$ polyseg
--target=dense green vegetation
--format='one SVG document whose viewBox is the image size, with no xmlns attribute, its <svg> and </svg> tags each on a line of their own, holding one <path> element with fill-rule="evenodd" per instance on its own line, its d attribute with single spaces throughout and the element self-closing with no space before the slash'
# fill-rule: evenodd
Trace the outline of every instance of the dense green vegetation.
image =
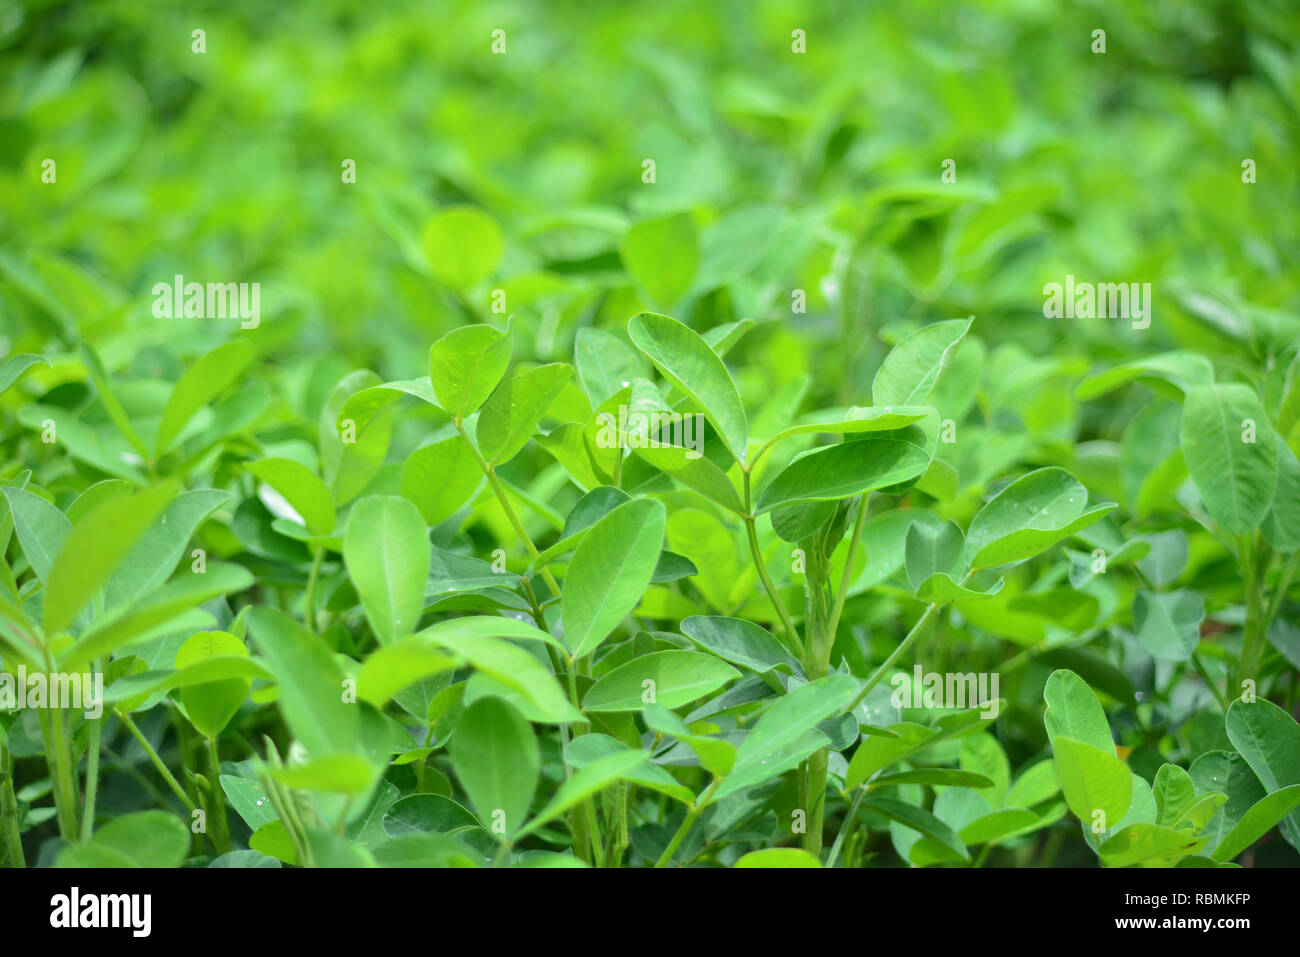
<svg viewBox="0 0 1300 957">
<path fill-rule="evenodd" d="M 11 866 L 1293 866 L 1300 862 L 1300 357 L 1300 165 L 1300 10 L 1288 3 L 860 3 L 232 3 L 192 6 L 7 1 L 0 9 L 0 860 Z"/>
</svg>

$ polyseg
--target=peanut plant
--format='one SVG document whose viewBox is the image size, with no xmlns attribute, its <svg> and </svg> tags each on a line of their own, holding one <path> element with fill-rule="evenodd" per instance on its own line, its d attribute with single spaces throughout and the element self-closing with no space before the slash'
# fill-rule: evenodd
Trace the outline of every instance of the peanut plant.
<svg viewBox="0 0 1300 957">
<path fill-rule="evenodd" d="M 0 859 L 2 867 L 940 868 L 1297 866 L 1300 852 L 1300 304 L 1295 284 L 1300 13 L 1286 4 L 1111 0 L 1054 11 L 915 4 L 422 4 L 227 4 L 151 11 L 110 0 L 95 4 L 0 3 Z"/>
</svg>

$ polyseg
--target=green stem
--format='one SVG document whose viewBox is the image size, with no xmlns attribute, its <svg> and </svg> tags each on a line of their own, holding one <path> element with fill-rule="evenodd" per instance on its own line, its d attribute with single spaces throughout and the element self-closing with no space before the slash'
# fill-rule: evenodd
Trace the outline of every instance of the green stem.
<svg viewBox="0 0 1300 957">
<path fill-rule="evenodd" d="M 828 629 L 833 641 L 852 580 L 854 565 L 868 508 L 869 491 L 862 494 L 859 501 L 857 513 L 851 535 L 849 548 L 839 587 L 836 593 L 828 625 Z"/>
<path fill-rule="evenodd" d="M 66 735 L 62 708 L 54 708 L 49 710 L 51 727 L 49 745 L 54 757 L 54 775 L 56 803 L 61 835 L 68 842 L 78 841 L 79 832 L 77 817 L 78 800 L 75 775 L 70 755 L 72 743 Z"/>
<path fill-rule="evenodd" d="M 537 560 L 540 554 L 518 517 L 492 465 L 485 460 L 464 428 L 460 419 L 454 419 L 454 425 L 466 443 L 493 490 L 504 513 L 533 561 Z M 542 567 L 541 574 L 554 595 L 560 595 L 560 587 L 548 568 Z"/>
<path fill-rule="evenodd" d="M 232 848 L 225 806 L 224 793 L 220 783 L 220 762 L 217 745 L 215 738 L 207 738 L 208 750 L 211 767 L 210 790 L 215 827 L 214 842 L 220 854 L 228 853 Z"/>
<path fill-rule="evenodd" d="M 746 514 L 742 517 L 746 528 L 753 561 L 768 597 L 776 610 L 784 628 L 801 659 L 805 656 L 804 646 L 788 612 L 767 570 L 758 541 L 755 518 L 751 513 L 751 502 L 750 473 L 747 469 L 744 473 L 744 505 Z"/>
<path fill-rule="evenodd" d="M 1193 664 L 1203 680 L 1212 693 L 1222 710 L 1225 714 L 1228 708 L 1228 704 L 1219 688 L 1209 674 L 1199 654 L 1194 653 L 1192 657 Z"/>
<path fill-rule="evenodd" d="M 26 866 L 19 826 L 19 812 L 13 785 L 13 757 L 7 748 L 0 746 L 0 833 L 2 856 L 0 860 L 0 866 L 21 868 Z"/>
<path fill-rule="evenodd" d="M 941 606 L 937 603 L 930 603 L 904 639 L 871 676 L 847 710 L 851 714 L 878 682 L 885 676 L 895 663 L 911 646 L 919 636 L 933 614 Z M 963 585 L 970 576 L 963 580 Z"/>
<path fill-rule="evenodd" d="M 102 715 L 100 719 L 89 719 L 88 750 L 84 807 L 81 822 L 81 842 L 89 842 L 93 831 L 99 774 L 100 755 L 99 748 L 102 729 Z"/>
<path fill-rule="evenodd" d="M 833 867 L 844 844 L 853 828 L 858 810 L 866 791 L 866 787 L 859 787 L 852 803 L 831 848 L 824 866 L 829 869 Z"/>
<path fill-rule="evenodd" d="M 804 625 L 807 651 L 803 661 L 805 673 L 809 681 L 819 680 L 828 673 L 834 635 L 829 630 L 829 566 L 821 540 L 815 536 L 800 543 L 806 554 Z M 818 859 L 822 851 L 828 756 L 828 751 L 823 747 L 812 754 L 801 769 L 803 784 L 800 790 L 801 806 L 806 809 L 808 818 L 802 840 L 804 850 Z"/>
<path fill-rule="evenodd" d="M 154 767 L 167 783 L 173 792 L 191 814 L 196 810 L 196 806 L 163 762 L 157 753 L 128 714 L 116 710 L 114 712 L 145 751 Z"/>
<path fill-rule="evenodd" d="M 666 867 L 696 821 L 703 811 L 708 805 L 714 793 L 721 783 L 722 778 L 715 776 L 710 786 L 688 812 L 683 822 L 655 864 L 655 868 L 661 868 Z"/>
<path fill-rule="evenodd" d="M 320 547 L 313 547 L 313 560 L 306 586 L 304 597 L 304 618 L 307 629 L 312 633 L 316 634 L 316 623 L 314 609 L 314 597 L 319 571 L 324 553 L 324 549 Z"/>
<path fill-rule="evenodd" d="M 1273 592 L 1265 618 L 1264 627 L 1266 632 L 1276 618 L 1286 597 L 1287 592 L 1300 566 L 1300 550 L 1297 550 L 1285 567 L 1279 579 L 1278 585 Z"/>
<path fill-rule="evenodd" d="M 1267 569 L 1253 538 L 1243 536 L 1239 541 L 1239 555 L 1245 585 L 1246 617 L 1243 629 L 1242 649 L 1235 676 L 1235 691 L 1231 697 L 1239 696 L 1245 680 L 1256 677 L 1264 634 L 1264 613 L 1261 600 L 1263 579 Z"/>
</svg>

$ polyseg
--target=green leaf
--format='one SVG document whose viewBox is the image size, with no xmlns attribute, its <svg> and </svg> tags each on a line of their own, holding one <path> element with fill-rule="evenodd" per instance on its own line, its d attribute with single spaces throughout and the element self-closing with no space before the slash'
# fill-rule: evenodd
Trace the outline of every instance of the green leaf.
<svg viewBox="0 0 1300 957">
<path fill-rule="evenodd" d="M 510 460 L 525 446 L 550 406 L 572 374 L 573 367 L 565 363 L 554 363 L 516 373 L 498 386 L 488 399 L 480 412 L 476 427 L 476 436 L 480 452 L 491 465 L 499 465 Z"/>
<path fill-rule="evenodd" d="M 648 499 L 636 499 L 616 508 L 590 528 L 575 552 L 565 580 L 561 607 L 564 641 L 574 659 L 590 654 L 638 604 L 653 575 L 663 544 L 666 513 L 661 503 Z"/>
<path fill-rule="evenodd" d="M 378 377 L 367 370 L 360 370 L 344 378 L 333 390 L 320 416 L 318 427 L 322 474 L 333 496 L 335 505 L 341 507 L 363 492 L 383 466 L 393 427 L 393 410 L 386 406 L 375 411 L 369 421 L 356 428 L 353 436 L 340 430 L 338 420 L 342 409 L 355 393 L 382 384 Z"/>
<path fill-rule="evenodd" d="M 187 424 L 201 408 L 238 380 L 254 357 L 253 347 L 246 340 L 233 340 L 209 352 L 192 365 L 181 377 L 173 388 L 161 419 L 154 445 L 155 458 L 160 457 L 170 449 Z"/>
<path fill-rule="evenodd" d="M 1272 503 L 1261 525 L 1261 532 L 1265 540 L 1275 549 L 1282 552 L 1293 552 L 1300 548 L 1300 462 L 1285 441 L 1276 442 L 1279 457 L 1277 483 Z"/>
<path fill-rule="evenodd" d="M 1049 740 L 1055 740 L 1057 735 L 1072 738 L 1113 754 L 1115 749 L 1108 722 L 1100 702 L 1089 686 L 1073 672 L 1061 668 L 1050 675 L 1044 689 L 1044 699 L 1047 706 L 1044 719 Z"/>
<path fill-rule="evenodd" d="M 249 847 L 253 850 L 290 865 L 296 866 L 300 863 L 293 840 L 283 822 L 277 818 L 258 828 L 249 838 Z"/>
<path fill-rule="evenodd" d="M 437 405 L 436 396 L 430 378 L 419 377 L 413 379 L 389 381 L 364 388 L 348 397 L 337 414 L 336 425 L 341 435 L 349 425 L 356 430 L 364 430 L 379 413 L 405 396 L 411 396 L 431 405 Z"/>
<path fill-rule="evenodd" d="M 1235 701 L 1230 705 L 1225 722 L 1227 737 L 1249 765 L 1267 792 L 1272 793 L 1300 783 L 1300 726 L 1287 712 L 1263 698 L 1251 702 Z M 1300 850 L 1300 813 L 1292 813 L 1283 822 L 1281 829 L 1288 842 Z"/>
<path fill-rule="evenodd" d="M 868 785 L 868 791 L 884 786 L 907 784 L 921 784 L 931 786 L 941 786 L 983 788 L 993 788 L 994 782 L 985 775 L 969 771 L 940 768 L 922 768 L 888 773 L 876 776 Z"/>
<path fill-rule="evenodd" d="M 210 739 L 216 739 L 243 703 L 252 684 L 246 677 L 234 677 L 229 679 L 182 687 L 180 695 L 187 717 L 197 730 Z M 212 659 L 231 656 L 242 657 L 249 653 L 243 641 L 227 632 L 215 631 L 197 633 L 189 638 L 176 654 L 173 666 L 180 672 Z"/>
<path fill-rule="evenodd" d="M 961 741 L 959 756 L 959 763 L 963 770 L 982 774 L 989 778 L 993 785 L 993 792 L 989 797 L 994 806 L 1001 806 L 1005 804 L 1010 782 L 1010 769 L 1007 755 L 997 738 L 991 734 L 983 732 L 964 737 Z"/>
<path fill-rule="evenodd" d="M 184 556 L 186 547 L 199 527 L 213 512 L 229 500 L 229 493 L 215 489 L 195 489 L 181 494 L 168 504 L 161 517 L 149 527 L 114 571 L 105 585 L 105 607 L 111 609 L 131 601 L 161 585 L 172 573 Z"/>
<path fill-rule="evenodd" d="M 698 334 L 682 323 L 669 317 L 650 313 L 643 313 L 629 320 L 629 335 L 634 345 L 643 352 L 671 384 L 690 398 L 700 409 L 736 459 L 744 463 L 747 451 L 748 427 L 744 406 L 729 372 L 719 357 Z"/>
<path fill-rule="evenodd" d="M 24 555 L 39 579 L 48 583 L 55 558 L 72 532 L 72 524 L 58 508 L 41 497 L 22 489 L 7 486 L 0 487 L 7 499 L 16 535 Z"/>
<path fill-rule="evenodd" d="M 920 523 L 913 523 L 908 530 L 905 545 L 905 568 L 909 583 L 917 590 L 934 575 L 943 574 L 951 578 L 961 578 L 965 538 L 959 526 L 950 521 L 936 528 L 931 528 Z"/>
<path fill-rule="evenodd" d="M 421 615 L 431 559 L 431 544 L 423 518 L 411 502 L 398 496 L 377 495 L 364 498 L 352 508 L 343 544 L 344 561 L 373 631 L 382 645 L 414 631 Z"/>
<path fill-rule="evenodd" d="M 335 505 L 329 489 L 318 476 L 299 462 L 286 458 L 268 458 L 247 464 L 247 469 L 255 476 L 279 493 L 302 518 L 307 528 L 317 535 L 329 535 L 335 528 Z"/>
<path fill-rule="evenodd" d="M 111 501 L 99 505 L 72 530 L 55 558 L 46 587 L 43 625 L 46 635 L 51 637 L 69 625 L 176 494 L 175 486 L 165 484 L 138 492 L 126 501 Z"/>
<path fill-rule="evenodd" d="M 1121 867 L 1136 864 L 1169 866 L 1180 857 L 1196 853 L 1205 846 L 1207 839 L 1203 837 L 1198 838 L 1188 832 L 1152 823 L 1135 823 L 1123 828 L 1104 842 L 1099 849 L 1099 854 L 1106 866 Z"/>
<path fill-rule="evenodd" d="M 822 868 L 819 860 L 807 851 L 797 848 L 772 847 L 749 852 L 741 856 L 731 867 L 736 868 Z"/>
<path fill-rule="evenodd" d="M 770 632 L 747 620 L 717 616 L 693 616 L 681 621 L 681 631 L 699 646 L 725 660 L 761 673 L 784 665 L 791 673 L 802 674 L 802 667 Z"/>
<path fill-rule="evenodd" d="M 1040 761 L 1023 771 L 1013 783 L 1007 794 L 1006 805 L 1010 807 L 1018 807 L 1031 808 L 1055 796 L 1060 790 L 1060 784 L 1056 776 L 1053 761 L 1049 758 Z"/>
<path fill-rule="evenodd" d="M 646 703 L 657 703 L 666 708 L 674 708 L 690 703 L 740 675 L 737 670 L 714 656 L 683 650 L 669 650 L 640 656 L 615 668 L 595 682 L 585 695 L 582 706 L 585 711 L 639 711 Z"/>
<path fill-rule="evenodd" d="M 471 812 L 454 801 L 442 795 L 420 793 L 405 797 L 395 802 L 384 815 L 382 825 L 385 832 L 392 837 L 413 833 L 447 833 L 466 827 L 477 827 L 480 823 Z"/>
<path fill-rule="evenodd" d="M 862 742 L 854 753 L 845 776 L 845 788 L 851 790 L 867 782 L 878 772 L 924 746 L 935 736 L 933 728 L 908 722 L 893 725 L 890 729 L 895 736 L 870 736 Z"/>
<path fill-rule="evenodd" d="M 479 817 L 499 839 L 507 839 L 522 828 L 539 780 L 541 760 L 537 741 L 530 725 L 516 709 L 499 698 L 488 697 L 480 699 L 467 707 L 451 740 L 450 751 L 453 768 Z"/>
<path fill-rule="evenodd" d="M 429 356 L 430 379 L 439 404 L 451 417 L 463 419 L 479 408 L 497 386 L 509 365 L 513 348 L 513 329 L 503 333 L 488 325 L 473 325 L 455 328 L 432 345 Z"/>
<path fill-rule="evenodd" d="M 881 796 L 870 796 L 863 801 L 863 806 L 879 813 L 938 842 L 966 862 L 970 860 L 969 853 L 959 837 L 952 829 L 928 811 L 905 802 Z"/>
<path fill-rule="evenodd" d="M 20 353 L 8 356 L 0 364 L 0 394 L 4 393 L 28 371 L 35 365 L 40 364 L 50 365 L 49 360 L 40 355 Z"/>
<path fill-rule="evenodd" d="M 216 596 L 241 591 L 254 583 L 254 577 L 242 567 L 226 563 L 211 563 L 203 574 L 186 572 L 113 615 L 101 620 L 83 632 L 76 642 L 59 656 L 60 669 L 66 671 L 80 671 L 96 658 L 108 656 L 123 645 L 143 635 Z"/>
<path fill-rule="evenodd" d="M 664 794 L 689 806 L 695 804 L 695 795 L 691 790 L 678 782 L 663 768 L 651 762 L 649 752 L 642 751 L 645 761 L 633 770 L 625 773 L 625 780 Z M 597 733 L 588 733 L 575 738 L 564 751 L 565 762 L 575 768 L 581 769 L 611 754 L 629 752 L 629 746 L 608 735 Z"/>
<path fill-rule="evenodd" d="M 721 738 L 692 732 L 687 724 L 677 715 L 657 704 L 648 704 L 643 708 L 642 715 L 649 729 L 684 742 L 694 751 L 702 766 L 713 775 L 723 777 L 731 773 L 736 761 L 736 749 L 731 743 Z"/>
<path fill-rule="evenodd" d="M 1114 509 L 1114 504 L 1100 505 L 1085 511 L 1088 497 L 1086 489 L 1065 470 L 1050 466 L 1030 473 L 1009 484 L 982 508 L 971 522 L 966 539 L 966 563 L 975 570 L 1018 562 L 1042 552 L 1057 542 L 1094 523 Z"/>
<path fill-rule="evenodd" d="M 979 817 L 962 827 L 958 833 L 959 838 L 967 845 L 994 844 L 1005 838 L 1027 830 L 1034 829 L 1040 819 L 1033 811 L 1018 807 L 1009 807 L 995 810 Z"/>
<path fill-rule="evenodd" d="M 629 274 L 643 287 L 657 306 L 670 309 L 687 293 L 699 267 L 698 237 L 689 214 L 679 213 L 666 217 L 642 221 L 633 225 L 624 236 L 620 250 L 622 260 Z"/>
<path fill-rule="evenodd" d="M 540 641 L 558 649 L 563 647 L 562 643 L 548 633 L 527 622 L 514 618 L 495 615 L 483 615 L 448 619 L 436 623 L 418 633 L 429 640 L 445 635 L 468 636 L 484 636 L 498 638 L 514 638 Z"/>
<path fill-rule="evenodd" d="M 415 504 L 427 526 L 437 526 L 470 501 L 484 481 L 484 477 L 467 443 L 457 434 L 417 449 L 408 456 L 401 469 L 399 481 L 399 493 Z"/>
<path fill-rule="evenodd" d="M 1173 351 L 1146 357 L 1122 364 L 1111 369 L 1091 375 L 1079 383 L 1075 393 L 1079 400 L 1088 400 L 1097 397 L 1135 379 L 1149 380 L 1154 379 L 1170 383 L 1185 392 L 1197 386 L 1211 384 L 1213 380 L 1213 366 L 1205 356 L 1193 352 Z"/>
<path fill-rule="evenodd" d="M 593 407 L 597 408 L 620 391 L 645 374 L 643 363 L 635 351 L 616 336 L 598 328 L 584 327 L 578 330 L 575 337 L 575 363 L 580 381 Z"/>
<path fill-rule="evenodd" d="M 861 683 L 855 678 L 837 673 L 800 686 L 774 702 L 756 722 L 738 750 L 735 766 L 715 794 L 715 801 L 763 782 L 796 766 L 814 752 L 826 746 L 829 740 L 816 726 L 825 719 L 843 713 L 857 693 Z"/>
<path fill-rule="evenodd" d="M 1222 862 L 1229 861 L 1238 856 L 1272 828 L 1287 818 L 1300 804 L 1300 784 L 1295 784 L 1271 792 L 1251 807 L 1220 842 L 1211 855 L 1214 860 Z"/>
<path fill-rule="evenodd" d="M 105 703 L 125 702 L 123 709 L 129 712 L 137 709 L 146 703 L 151 696 L 159 692 L 242 679 L 241 703 L 251 680 L 258 679 L 273 681 L 275 676 L 258 660 L 249 658 L 246 650 L 241 654 L 221 654 L 201 659 L 179 670 L 161 670 L 134 672 L 113 682 L 105 691 Z M 197 635 L 208 635 L 213 633 L 201 632 Z"/>
<path fill-rule="evenodd" d="M 932 409 L 923 406 L 911 407 L 860 407 L 854 406 L 844 410 L 839 409 L 823 410 L 806 416 L 799 423 L 784 428 L 769 440 L 769 445 L 793 435 L 808 433 L 851 434 L 875 431 L 896 431 L 921 420 L 932 414 Z"/>
<path fill-rule="evenodd" d="M 1200 627 L 1205 615 L 1203 601 L 1197 593 L 1185 589 L 1158 593 L 1139 588 L 1133 600 L 1133 618 L 1135 631 L 1140 642 L 1155 658 L 1168 661 L 1188 661 L 1192 656 L 1200 639 Z"/>
<path fill-rule="evenodd" d="M 581 716 L 561 689 L 554 674 L 527 651 L 505 640 L 455 628 L 460 618 L 443 623 L 449 627 L 425 630 L 421 635 L 437 645 L 447 648 L 482 672 L 518 691 L 537 709 L 543 720 L 555 722 L 578 720 Z"/>
<path fill-rule="evenodd" d="M 872 386 L 873 406 L 906 406 L 922 404 L 928 399 L 951 355 L 973 323 L 973 318 L 942 321 L 924 326 L 899 341 L 886 357 L 876 374 Z"/>
<path fill-rule="evenodd" d="M 117 818 L 100 827 L 94 834 L 90 843 L 91 855 L 89 861 L 81 856 L 82 846 L 70 845 L 61 850 L 55 864 L 59 867 L 106 866 L 95 861 L 95 851 L 107 852 L 106 858 L 119 858 L 122 863 L 108 866 L 155 868 L 177 868 L 184 862 L 190 846 L 189 830 L 175 815 L 161 811 L 142 811 Z"/>
<path fill-rule="evenodd" d="M 338 753 L 312 758 L 300 764 L 272 768 L 270 773 L 275 780 L 293 789 L 335 792 L 356 797 L 368 795 L 375 781 L 377 769 L 358 754 Z"/>
<path fill-rule="evenodd" d="M 1192 763 L 1189 772 L 1199 794 L 1220 793 L 1226 795 L 1227 801 L 1217 809 L 1207 827 L 1211 837 L 1209 847 L 1215 849 L 1252 807 L 1266 796 L 1266 792 L 1241 754 L 1235 751 L 1214 750 L 1204 753 Z"/>
<path fill-rule="evenodd" d="M 975 601 L 993 598 L 1000 592 L 1004 584 L 1004 579 L 999 579 L 987 592 L 963 586 L 954 581 L 948 574 L 936 573 L 925 580 L 917 590 L 917 596 L 922 602 L 946 604 L 954 602 Z"/>
<path fill-rule="evenodd" d="M 252 606 L 247 617 L 250 633 L 268 661 L 279 688 L 278 706 L 290 731 L 313 758 L 338 753 L 364 753 L 361 712 L 357 704 L 345 702 L 343 673 L 324 642 L 287 614 L 265 606 Z"/>
<path fill-rule="evenodd" d="M 1127 766 L 1115 755 L 1113 745 L 1107 750 L 1102 750 L 1090 744 L 1059 734 L 1052 738 L 1055 765 L 1065 799 L 1072 812 L 1088 827 L 1093 827 L 1095 811 L 1104 814 L 1103 829 L 1118 825 L 1128 810 L 1132 794 L 1132 776 Z"/>
<path fill-rule="evenodd" d="M 401 638 L 376 650 L 366 658 L 357 676 L 357 697 L 380 708 L 402 690 L 423 679 L 453 669 L 456 664 L 455 659 L 440 651 L 423 634 Z"/>
<path fill-rule="evenodd" d="M 373 855 L 380 866 L 394 868 L 475 868 L 482 856 L 460 841 L 445 834 L 423 833 L 416 834 L 408 833 L 392 839 L 373 848 Z"/>
<path fill-rule="evenodd" d="M 1277 480 L 1278 453 L 1274 434 L 1265 411 L 1256 393 L 1246 385 L 1217 383 L 1196 386 L 1188 390 L 1184 403 L 1180 429 L 1180 443 L 1187 468 L 1209 515 L 1230 535 L 1245 535 L 1258 527 L 1270 509 Z"/>
<path fill-rule="evenodd" d="M 519 839 L 557 817 L 587 797 L 625 777 L 639 767 L 646 759 L 646 752 L 637 750 L 607 754 L 578 770 L 557 789 L 549 802 L 515 837 Z"/>
<path fill-rule="evenodd" d="M 764 487 L 758 498 L 756 513 L 761 514 L 780 506 L 803 502 L 837 500 L 907 481 L 924 473 L 931 459 L 931 451 L 923 443 L 921 430 L 911 427 L 897 432 L 870 433 L 860 440 L 843 442 L 813 451 L 795 460 Z"/>
<path fill-rule="evenodd" d="M 425 225 L 421 234 L 421 244 L 425 260 L 434 276 L 442 283 L 461 290 L 474 285 L 491 275 L 500 261 L 504 251 L 504 237 L 496 220 L 477 207 L 466 205 L 457 205 L 440 209 Z"/>
<path fill-rule="evenodd" d="M 220 784 L 231 805 L 252 831 L 256 831 L 261 827 L 277 819 L 277 814 L 263 784 L 249 779 L 223 773 L 220 777 Z"/>
<path fill-rule="evenodd" d="M 1174 826 L 1183 814 L 1195 803 L 1197 798 L 1195 786 L 1187 771 L 1176 765 L 1166 763 L 1161 766 L 1156 775 L 1152 788 L 1157 810 L 1156 824 Z"/>
<path fill-rule="evenodd" d="M 707 457 L 695 457 L 689 450 L 666 446 L 635 449 L 636 454 L 648 463 L 684 485 L 736 514 L 743 514 L 744 510 L 742 502 L 734 485 L 724 472 Z"/>
</svg>

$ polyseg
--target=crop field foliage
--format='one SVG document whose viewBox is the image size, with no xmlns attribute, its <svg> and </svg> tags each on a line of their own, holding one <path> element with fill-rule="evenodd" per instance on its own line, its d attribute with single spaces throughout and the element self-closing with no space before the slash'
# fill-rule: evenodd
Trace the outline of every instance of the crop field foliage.
<svg viewBox="0 0 1300 957">
<path fill-rule="evenodd" d="M 0 47 L 0 863 L 12 867 L 1259 867 L 1300 865 L 1300 272 L 1300 9 L 1290 2 L 896 3 L 65 3 L 1 0 Z"/>
</svg>

